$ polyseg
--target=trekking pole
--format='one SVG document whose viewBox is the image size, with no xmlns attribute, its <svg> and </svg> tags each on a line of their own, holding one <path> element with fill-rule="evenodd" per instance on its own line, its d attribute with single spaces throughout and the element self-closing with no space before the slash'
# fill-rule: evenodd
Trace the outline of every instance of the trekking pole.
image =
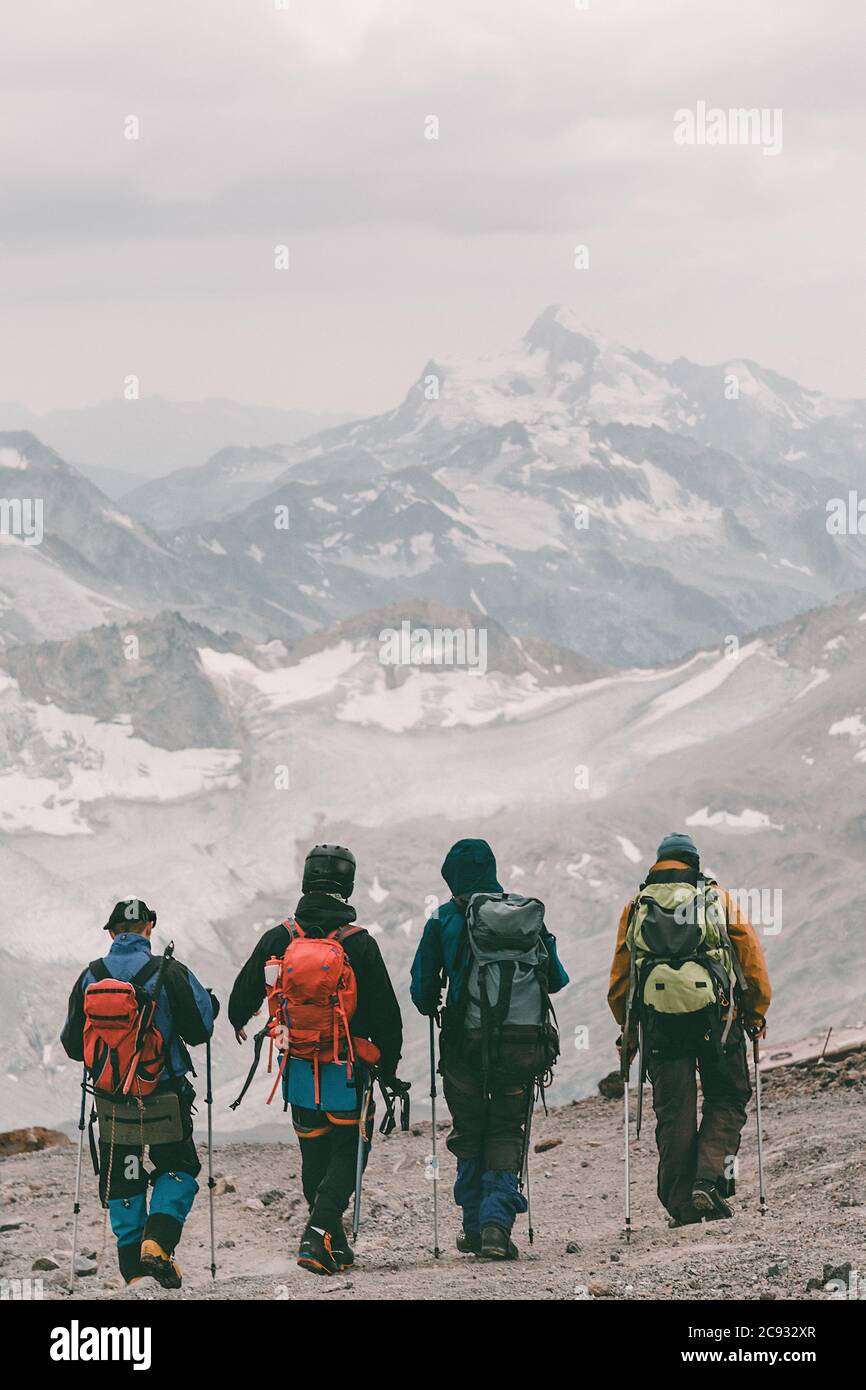
<svg viewBox="0 0 866 1390">
<path fill-rule="evenodd" d="M 524 1154 L 521 1168 L 520 1183 L 521 1189 L 525 1188 L 525 1192 L 527 1203 L 528 1229 L 528 1235 L 530 1246 L 534 1243 L 534 1228 L 532 1219 L 531 1204 L 530 1165 L 530 1142 L 531 1126 L 534 1109 L 535 1093 L 535 1083 L 534 1080 L 530 1087 L 524 1133 Z"/>
<path fill-rule="evenodd" d="M 78 1225 L 80 1206 L 80 1190 L 82 1159 L 85 1125 L 87 1069 L 85 1064 L 82 1072 L 81 1091 L 81 1103 L 79 1121 L 79 1138 L 73 1211 L 73 1225 L 70 1273 L 70 1290 L 75 1283 Z"/>
<path fill-rule="evenodd" d="M 631 1226 L 630 1197 L 630 1166 L 629 1143 L 629 1074 L 627 1073 L 624 1080 L 624 1145 L 625 1167 L 625 1187 L 624 1212 L 626 1242 L 630 1244 Z"/>
<path fill-rule="evenodd" d="M 436 1102 L 437 1098 L 436 1073 L 435 1015 L 431 1015 L 429 1022 L 430 1074 L 430 1091 L 432 1122 L 432 1162 L 433 1190 L 434 1258 L 438 1259 L 441 1254 L 438 1241 L 438 1182 L 437 1131 Z"/>
<path fill-rule="evenodd" d="M 757 1124 L 758 1158 L 759 1194 L 760 1213 L 763 1217 L 767 1210 L 767 1204 L 764 1186 L 763 1166 L 762 1100 L 759 1040 L 756 1036 L 753 1040 L 753 1053 L 755 1073 L 756 1116 Z"/>
<path fill-rule="evenodd" d="M 208 1142 L 208 1178 L 211 1263 L 210 1267 L 213 1280 L 216 1276 L 214 1217 L 214 1195 L 215 1181 L 213 1175 L 212 1153 L 213 1149 L 212 1108 L 213 1102 L 212 1081 L 211 1041 L 208 1037 L 206 1045 L 206 1080 L 207 1084 L 206 1095 Z"/>
<path fill-rule="evenodd" d="M 620 1076 L 623 1081 L 624 1117 L 624 1224 L 626 1242 L 630 1244 L 631 1228 L 630 1187 L 629 1114 L 629 1084 L 632 1059 L 629 1046 L 631 1018 L 628 1010 L 620 1044 Z"/>
<path fill-rule="evenodd" d="M 640 1140 L 643 1108 L 643 1094 L 646 1071 L 646 1064 L 644 1046 L 644 1028 L 642 1019 L 638 1025 L 638 1091 L 636 1103 L 636 1140 Z"/>
<path fill-rule="evenodd" d="M 352 1231 L 353 1244 L 357 1241 L 360 1227 L 362 1181 L 364 1169 L 364 1153 L 366 1142 L 366 1131 L 367 1113 L 372 1092 L 372 1077 L 370 1077 L 366 1085 L 359 1115 L 359 1132 L 356 1162 L 355 1185 Z"/>
</svg>

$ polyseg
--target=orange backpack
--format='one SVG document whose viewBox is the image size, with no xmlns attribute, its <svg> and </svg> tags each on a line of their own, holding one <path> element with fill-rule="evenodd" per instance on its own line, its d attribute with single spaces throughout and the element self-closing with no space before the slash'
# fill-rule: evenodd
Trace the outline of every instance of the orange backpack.
<svg viewBox="0 0 866 1390">
<path fill-rule="evenodd" d="M 276 1078 L 267 1103 L 271 1103 L 291 1056 L 313 1062 L 316 1105 L 320 1103 L 320 1066 L 329 1063 L 345 1063 L 349 1080 L 356 1058 L 373 1066 L 379 1059 L 379 1049 L 367 1039 L 353 1037 L 350 1025 L 358 1004 L 357 981 L 343 944 L 348 936 L 365 928 L 348 925 L 325 937 L 307 937 L 296 921 L 288 920 L 283 923 L 292 938 L 282 957 L 273 957 L 266 962 L 266 991 L 269 1015 L 263 1034 L 270 1039 L 268 1071 L 272 1070 L 274 1046 L 282 1055 Z"/>
<path fill-rule="evenodd" d="M 154 1024 L 161 977 L 150 996 L 143 987 L 153 975 L 162 976 L 162 961 L 152 958 L 129 982 L 113 978 L 102 960 L 91 962 L 89 969 L 95 980 L 85 988 L 83 999 L 84 1017 L 83 1040 L 84 1060 L 95 1090 L 103 1094 L 117 1096 L 131 1093 L 140 1098 L 152 1094 L 162 1077 L 166 1060 L 165 1040 Z"/>
</svg>

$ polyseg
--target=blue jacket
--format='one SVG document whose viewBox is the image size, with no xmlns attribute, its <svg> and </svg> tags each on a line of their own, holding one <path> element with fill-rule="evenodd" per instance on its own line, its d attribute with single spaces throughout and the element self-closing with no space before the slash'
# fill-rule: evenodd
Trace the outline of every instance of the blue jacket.
<svg viewBox="0 0 866 1390">
<path fill-rule="evenodd" d="M 195 1072 L 187 1047 L 203 1043 L 212 1035 L 214 1022 L 219 1006 L 213 995 L 203 987 L 188 968 L 172 957 L 166 968 L 156 1010 L 155 1023 L 166 1042 L 166 1071 L 169 1077 L 181 1077 Z M 102 959 L 110 974 L 118 980 L 130 981 L 146 964 L 152 955 L 150 941 L 137 933 L 123 933 L 114 937 L 109 951 Z M 89 965 L 79 977 L 70 994 L 67 1019 L 60 1040 L 67 1054 L 74 1060 L 83 1061 L 84 991 L 95 978 Z M 152 995 L 158 977 L 154 974 L 144 986 L 144 991 Z"/>
</svg>

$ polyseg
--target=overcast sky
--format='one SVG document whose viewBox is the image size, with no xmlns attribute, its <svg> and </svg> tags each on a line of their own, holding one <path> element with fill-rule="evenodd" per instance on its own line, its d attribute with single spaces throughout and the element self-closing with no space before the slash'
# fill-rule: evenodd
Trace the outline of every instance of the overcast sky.
<svg viewBox="0 0 866 1390">
<path fill-rule="evenodd" d="M 5 0 L 0 58 L 0 295 L 0 397 L 43 410 L 118 396 L 126 373 L 138 374 L 143 393 L 186 399 L 216 395 L 286 407 L 369 412 L 394 405 L 427 360 L 494 350 L 518 337 L 548 302 L 569 303 L 590 326 L 658 356 L 713 361 L 742 354 L 831 392 L 866 396 L 864 338 L 866 6 L 859 0 L 591 0 L 585 11 L 572 0 L 286 0 L 132 0 Z M 782 109 L 784 149 L 776 158 L 755 147 L 680 147 L 673 142 L 674 111 L 700 103 Z M 290 270 L 273 269 L 273 247 L 290 246 Z M 573 248 L 589 245 L 590 269 L 574 269 Z M 425 139 L 425 118 L 438 117 L 439 140 Z M 124 121 L 140 120 L 140 139 L 124 139 Z"/>
</svg>

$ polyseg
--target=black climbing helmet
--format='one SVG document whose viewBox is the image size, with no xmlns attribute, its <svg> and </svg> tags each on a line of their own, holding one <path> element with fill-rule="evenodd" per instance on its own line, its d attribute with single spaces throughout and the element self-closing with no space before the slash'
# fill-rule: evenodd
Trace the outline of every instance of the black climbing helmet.
<svg viewBox="0 0 866 1390">
<path fill-rule="evenodd" d="M 356 860 L 351 851 L 342 846 L 330 844 L 318 844 L 308 853 L 304 865 L 302 888 L 303 893 L 320 891 L 336 893 L 346 899 L 351 897 L 354 887 Z"/>
</svg>

